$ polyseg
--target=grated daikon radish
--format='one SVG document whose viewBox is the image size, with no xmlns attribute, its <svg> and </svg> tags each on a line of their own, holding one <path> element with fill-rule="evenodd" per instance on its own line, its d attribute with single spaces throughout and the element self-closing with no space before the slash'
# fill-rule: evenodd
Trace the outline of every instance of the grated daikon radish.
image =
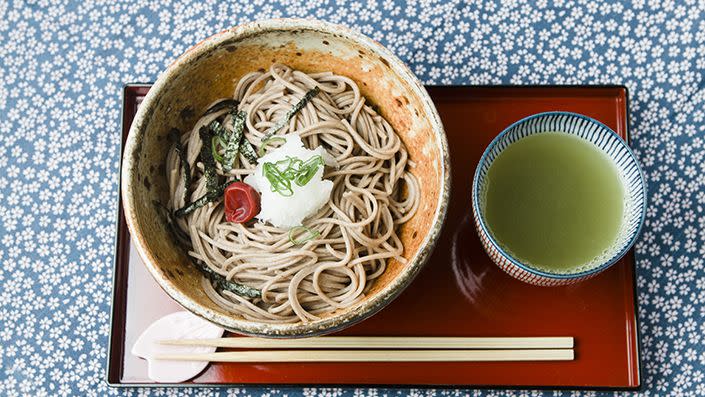
<svg viewBox="0 0 705 397">
<path fill-rule="evenodd" d="M 291 182 L 291 195 L 284 195 L 280 192 L 273 190 L 270 180 L 264 174 L 264 163 L 275 163 L 289 159 L 299 159 L 304 162 L 318 156 L 324 159 L 329 157 L 325 150 L 320 146 L 312 150 L 306 149 L 300 137 L 294 134 L 284 136 L 286 142 L 281 146 L 269 152 L 258 160 L 258 164 L 254 173 L 246 177 L 244 181 L 258 191 L 261 196 L 261 212 L 255 217 L 261 221 L 268 222 L 274 226 L 282 228 L 300 226 L 304 219 L 316 213 L 329 200 L 334 182 L 323 179 L 324 166 L 320 165 L 311 179 L 301 187 L 297 183 Z"/>
</svg>

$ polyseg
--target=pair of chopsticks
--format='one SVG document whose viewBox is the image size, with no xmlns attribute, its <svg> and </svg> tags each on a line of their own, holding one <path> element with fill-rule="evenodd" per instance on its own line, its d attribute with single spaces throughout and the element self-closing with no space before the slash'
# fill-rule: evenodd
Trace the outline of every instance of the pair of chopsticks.
<svg viewBox="0 0 705 397">
<path fill-rule="evenodd" d="M 222 362 L 473 362 L 496 361 L 565 361 L 574 359 L 574 342 L 572 337 L 385 337 L 332 336 L 303 339 L 285 340 L 239 337 L 207 339 L 162 340 L 159 344 L 177 346 L 202 346 L 247 349 L 287 349 L 278 350 L 218 352 L 212 353 L 164 354 L 156 356 L 155 359 Z M 325 350 L 327 349 L 350 349 L 348 350 Z"/>
</svg>

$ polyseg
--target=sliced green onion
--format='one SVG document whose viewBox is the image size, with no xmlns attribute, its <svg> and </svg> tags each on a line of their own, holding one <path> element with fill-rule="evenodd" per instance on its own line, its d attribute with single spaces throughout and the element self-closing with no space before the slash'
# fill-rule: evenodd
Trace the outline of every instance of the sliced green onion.
<svg viewBox="0 0 705 397">
<path fill-rule="evenodd" d="M 297 226 L 290 229 L 288 235 L 290 242 L 295 245 L 300 245 L 312 240 L 320 236 L 320 232 L 305 226 Z M 303 238 L 299 240 L 295 239 L 294 235 L 300 231 L 304 231 L 308 234 Z"/>
<path fill-rule="evenodd" d="M 190 166 L 185 152 L 180 139 L 180 130 L 173 128 L 168 135 L 169 139 L 174 143 L 176 153 L 179 157 L 182 169 L 184 188 L 184 202 L 187 203 L 189 202 L 190 191 L 190 187 L 192 178 Z"/>
<path fill-rule="evenodd" d="M 287 156 L 287 158 L 279 161 L 275 163 L 277 167 L 281 172 L 284 177 L 289 181 L 295 179 L 301 164 L 304 162 L 298 158 Z"/>
<path fill-rule="evenodd" d="M 305 162 L 298 158 L 289 156 L 285 159 L 273 163 L 267 162 L 263 164 L 263 174 L 270 183 L 271 190 L 280 194 L 283 196 L 288 197 L 293 195 L 293 190 L 290 183 L 293 181 L 299 186 L 304 186 L 311 180 L 320 166 L 325 163 L 320 155 L 314 155 Z"/>
<path fill-rule="evenodd" d="M 211 148 L 213 156 L 215 160 L 221 163 L 223 163 L 223 156 L 220 155 L 218 151 L 218 146 L 224 147 L 225 145 L 222 139 L 218 136 L 213 136 L 211 140 Z"/>
<path fill-rule="evenodd" d="M 261 142 L 261 145 L 257 153 L 259 157 L 265 156 L 264 155 L 266 151 L 266 146 L 271 143 L 278 142 L 286 142 L 286 140 L 284 137 L 276 136 L 272 136 Z"/>
<path fill-rule="evenodd" d="M 302 186 L 306 185 L 313 177 L 316 173 L 320 166 L 324 164 L 322 157 L 319 155 L 312 157 L 301 165 L 300 170 L 295 177 L 295 181 L 297 185 Z"/>
<path fill-rule="evenodd" d="M 266 131 L 261 140 L 263 142 L 273 136 L 273 135 L 287 124 L 289 123 L 293 116 L 306 106 L 308 102 L 312 100 L 321 90 L 316 86 L 305 94 L 304 97 L 291 108 L 280 121 Z"/>
<path fill-rule="evenodd" d="M 293 191 L 291 187 L 290 179 L 286 178 L 277 167 L 275 163 L 264 163 L 263 168 L 263 174 L 267 179 L 269 181 L 271 190 L 283 196 L 288 197 L 293 196 Z"/>
</svg>

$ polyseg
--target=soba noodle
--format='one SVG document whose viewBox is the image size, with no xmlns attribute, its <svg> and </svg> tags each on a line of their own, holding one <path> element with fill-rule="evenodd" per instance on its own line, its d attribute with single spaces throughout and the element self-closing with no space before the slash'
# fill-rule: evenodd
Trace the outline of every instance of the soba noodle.
<svg viewBox="0 0 705 397">
<path fill-rule="evenodd" d="M 419 203 L 418 181 L 407 169 L 413 165 L 403 143 L 388 122 L 367 105 L 356 84 L 351 79 L 328 72 L 307 74 L 282 65 L 273 65 L 268 72 L 257 71 L 243 76 L 235 87 L 234 98 L 239 102 L 237 109 L 247 113 L 243 136 L 259 151 L 264 132 L 280 121 L 307 92 L 317 86 L 321 91 L 276 134 L 299 134 L 308 149 L 323 146 L 335 160 L 325 168 L 324 178 L 333 181 L 334 185 L 329 202 L 315 214 L 304 220 L 304 225 L 320 235 L 298 246 L 290 239 L 289 230 L 254 220 L 245 224 L 226 222 L 221 198 L 175 220 L 176 226 L 188 235 L 189 255 L 228 280 L 260 290 L 261 297 L 250 298 L 225 290 L 217 290 L 209 278 L 203 276 L 202 285 L 207 295 L 219 306 L 246 319 L 272 323 L 310 322 L 338 309 L 352 305 L 364 298 L 373 281 L 385 271 L 386 261 L 392 257 L 404 263 L 402 243 L 397 234 L 398 226 L 413 217 Z M 202 116 L 191 130 L 179 135 L 192 175 L 190 201 L 206 194 L 206 183 L 199 155 L 202 145 L 199 129 L 218 119 L 227 127 L 232 127 L 232 118 L 227 107 Z M 167 176 L 170 194 L 169 209 L 175 210 L 185 206 L 184 170 L 178 154 L 173 147 L 167 156 Z M 220 179 L 241 179 L 253 172 L 255 165 L 239 153 L 239 165 L 225 174 L 221 163 L 215 162 Z M 271 150 L 277 145 L 269 145 L 266 149 Z"/>
</svg>

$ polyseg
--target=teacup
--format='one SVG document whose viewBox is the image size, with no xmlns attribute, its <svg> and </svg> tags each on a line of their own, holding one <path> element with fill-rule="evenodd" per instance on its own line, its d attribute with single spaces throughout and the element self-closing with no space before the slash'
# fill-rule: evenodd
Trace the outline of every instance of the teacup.
<svg viewBox="0 0 705 397">
<path fill-rule="evenodd" d="M 495 138 L 486 149 L 479 162 L 474 176 L 472 192 L 472 206 L 475 224 L 485 250 L 493 261 L 503 270 L 515 278 L 528 283 L 543 286 L 552 286 L 572 284 L 595 276 L 608 268 L 625 255 L 635 242 L 644 222 L 646 205 L 646 184 L 643 174 L 633 153 L 621 137 L 603 123 L 583 115 L 566 112 L 548 112 L 533 115 L 520 120 L 510 125 Z M 586 268 L 565 272 L 555 272 L 536 266 L 518 258 L 491 232 L 486 216 L 487 200 L 488 172 L 499 155 L 520 140 L 533 135 L 554 132 L 569 134 L 593 144 L 613 162 L 623 188 L 624 198 L 623 217 L 613 243 Z"/>
</svg>

